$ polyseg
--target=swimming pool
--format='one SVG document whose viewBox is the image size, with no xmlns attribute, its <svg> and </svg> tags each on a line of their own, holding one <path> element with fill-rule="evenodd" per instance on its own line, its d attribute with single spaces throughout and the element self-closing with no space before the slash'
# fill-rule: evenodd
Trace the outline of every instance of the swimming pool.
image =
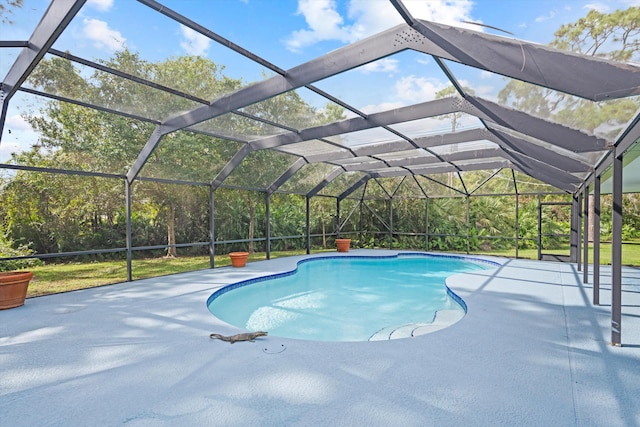
<svg viewBox="0 0 640 427">
<path fill-rule="evenodd" d="M 492 262 L 458 256 L 405 253 L 394 256 L 338 256 L 312 258 L 300 261 L 295 271 L 243 281 L 222 288 L 211 295 L 207 302 L 210 311 L 221 320 L 244 329 L 268 331 L 271 336 L 324 341 L 360 341 L 402 338 L 431 332 L 450 325 L 461 319 L 466 312 L 466 304 L 445 285 L 445 278 L 454 274 L 496 267 Z"/>
</svg>

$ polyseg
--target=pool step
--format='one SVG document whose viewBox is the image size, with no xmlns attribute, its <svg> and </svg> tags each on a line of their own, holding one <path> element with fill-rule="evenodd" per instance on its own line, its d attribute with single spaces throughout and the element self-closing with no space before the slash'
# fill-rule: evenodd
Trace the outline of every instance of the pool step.
<svg viewBox="0 0 640 427">
<path fill-rule="evenodd" d="M 464 311 L 458 310 L 439 310 L 435 316 L 433 322 L 429 323 L 421 322 L 411 323 L 398 326 L 392 326 L 386 327 L 377 332 L 369 338 L 369 341 L 374 341 L 398 339 L 427 334 L 447 327 L 457 322 L 465 315 Z"/>
</svg>

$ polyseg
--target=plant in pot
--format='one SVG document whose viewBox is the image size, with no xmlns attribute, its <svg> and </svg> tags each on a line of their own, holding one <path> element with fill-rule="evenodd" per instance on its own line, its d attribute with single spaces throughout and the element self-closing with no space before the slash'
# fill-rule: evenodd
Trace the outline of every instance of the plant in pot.
<svg viewBox="0 0 640 427">
<path fill-rule="evenodd" d="M 0 310 L 14 308 L 24 305 L 29 283 L 33 276 L 33 272 L 25 270 L 20 270 L 43 264 L 39 259 L 9 259 L 0 261 Z M 34 252 L 25 246 L 21 246 L 16 249 L 12 247 L 13 242 L 6 237 L 0 234 L 0 258 L 9 258 L 30 255 Z"/>
<path fill-rule="evenodd" d="M 229 253 L 229 258 L 230 256 L 232 266 L 237 268 L 246 266 L 246 265 L 248 258 L 249 253 L 244 251 L 235 251 Z"/>
</svg>

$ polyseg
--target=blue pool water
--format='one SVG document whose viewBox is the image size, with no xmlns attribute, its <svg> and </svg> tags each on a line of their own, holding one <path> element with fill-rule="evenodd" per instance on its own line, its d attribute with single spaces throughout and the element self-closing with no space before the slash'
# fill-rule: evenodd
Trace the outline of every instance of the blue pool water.
<svg viewBox="0 0 640 427">
<path fill-rule="evenodd" d="M 365 341 L 405 325 L 431 324 L 439 311 L 463 317 L 466 307 L 463 301 L 446 287 L 445 278 L 453 274 L 492 268 L 488 263 L 474 262 L 460 257 L 450 256 L 405 255 L 386 257 L 363 257 L 349 256 L 308 259 L 298 263 L 297 271 L 233 284 L 214 292 L 207 302 L 210 311 L 221 320 L 244 329 L 268 331 L 270 336 L 323 341 Z"/>
</svg>

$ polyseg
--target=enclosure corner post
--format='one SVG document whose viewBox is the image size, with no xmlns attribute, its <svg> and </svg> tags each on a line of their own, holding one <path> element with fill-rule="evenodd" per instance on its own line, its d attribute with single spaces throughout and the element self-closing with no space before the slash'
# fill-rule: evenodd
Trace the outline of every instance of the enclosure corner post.
<svg viewBox="0 0 640 427">
<path fill-rule="evenodd" d="M 612 227 L 612 258 L 611 262 L 612 276 L 611 307 L 611 345 L 616 346 L 621 346 L 621 294 L 622 272 L 621 264 L 622 252 L 622 224 L 623 220 L 622 197 L 623 162 L 622 155 L 616 154 L 613 159 Z"/>
<path fill-rule="evenodd" d="M 469 254 L 470 252 L 470 199 L 468 195 L 464 198 L 466 198 L 466 253 Z"/>
<path fill-rule="evenodd" d="M 429 249 L 429 199 L 427 196 L 425 199 L 425 250 L 428 251 Z"/>
<path fill-rule="evenodd" d="M 601 176 L 598 175 L 594 181 L 594 187 L 593 212 L 594 216 L 593 221 L 593 300 L 593 305 L 599 305 L 600 268 L 600 225 L 601 217 L 600 219 L 601 189 Z"/>
<path fill-rule="evenodd" d="M 336 238 L 340 238 L 341 225 L 340 218 L 340 199 L 336 197 Z"/>
<path fill-rule="evenodd" d="M 517 193 L 515 196 L 515 255 L 516 259 L 518 258 L 519 254 L 519 196 Z"/>
<path fill-rule="evenodd" d="M 215 268 L 215 257 L 216 253 L 215 236 L 215 217 L 214 213 L 215 209 L 215 193 L 216 189 L 211 183 L 209 186 L 209 268 Z"/>
<path fill-rule="evenodd" d="M 538 192 L 537 198 L 538 196 L 538 237 L 537 242 L 538 256 L 538 260 L 542 260 L 542 213 L 541 196 Z"/>
<path fill-rule="evenodd" d="M 305 197 L 306 217 L 305 229 L 306 231 L 306 254 L 310 254 L 311 249 L 310 224 L 310 198 L 308 195 Z"/>
<path fill-rule="evenodd" d="M 271 193 L 266 191 L 265 196 L 265 202 L 266 238 L 266 260 L 270 260 L 271 245 L 270 222 L 270 213 Z"/>
<path fill-rule="evenodd" d="M 589 267 L 588 269 L 589 246 L 589 187 L 588 185 L 584 187 L 583 201 L 583 205 L 584 209 L 583 212 L 583 258 L 584 262 L 583 281 L 584 284 L 588 283 L 588 275 Z"/>
<path fill-rule="evenodd" d="M 392 250 L 393 248 L 393 198 L 392 196 L 389 200 L 389 249 Z"/>
<path fill-rule="evenodd" d="M 574 263 L 579 263 L 580 256 L 578 247 L 579 247 L 579 217 L 580 204 L 575 194 L 573 194 L 571 202 L 570 227 L 570 262 Z M 578 271 L 581 271 L 581 266 L 578 265 Z"/>
<path fill-rule="evenodd" d="M 125 179 L 125 192 L 126 228 L 126 242 L 127 264 L 127 281 L 132 281 L 132 223 L 131 200 L 131 184 L 128 179 Z"/>
</svg>

